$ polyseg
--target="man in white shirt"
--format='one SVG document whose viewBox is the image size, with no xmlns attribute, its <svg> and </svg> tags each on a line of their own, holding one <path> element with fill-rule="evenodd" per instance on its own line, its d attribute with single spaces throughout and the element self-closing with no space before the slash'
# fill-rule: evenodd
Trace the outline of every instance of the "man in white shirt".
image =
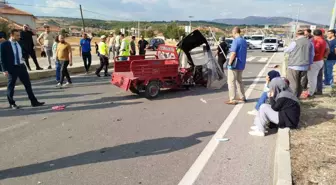
<svg viewBox="0 0 336 185">
<path fill-rule="evenodd" d="M 119 32 L 119 33 L 115 38 L 115 53 L 116 51 L 115 56 L 119 56 L 119 52 L 121 44 L 121 39 L 120 38 L 121 32 Z"/>
<path fill-rule="evenodd" d="M 0 48 L 1 52 L 1 59 L 0 59 L 4 75 L 8 78 L 7 94 L 7 98 L 11 109 L 16 109 L 20 108 L 16 104 L 13 98 L 14 94 L 15 85 L 18 77 L 24 86 L 33 107 L 41 106 L 45 104 L 44 102 L 39 102 L 36 98 L 33 92 L 28 72 L 26 67 L 23 62 L 24 60 L 22 56 L 22 49 L 18 42 L 20 39 L 20 34 L 19 30 L 13 29 L 10 35 L 10 40 L 2 43 Z"/>
</svg>

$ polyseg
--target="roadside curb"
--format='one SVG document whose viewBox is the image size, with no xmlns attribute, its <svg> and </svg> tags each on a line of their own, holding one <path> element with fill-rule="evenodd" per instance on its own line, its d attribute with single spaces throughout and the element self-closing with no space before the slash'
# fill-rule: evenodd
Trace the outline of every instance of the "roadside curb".
<svg viewBox="0 0 336 185">
<path fill-rule="evenodd" d="M 47 78 L 56 76 L 55 75 L 55 69 L 50 70 L 36 71 L 29 73 L 29 75 L 31 80 L 38 80 Z M 72 67 L 68 68 L 69 72 L 72 74 L 82 73 L 85 72 L 84 66 L 75 66 L 77 67 Z M 0 75 L 0 87 L 8 86 L 7 85 L 7 78 L 2 75 L 1 77 Z M 191 51 L 190 54 L 198 54 L 203 53 L 203 50 L 198 50 L 200 51 Z M 98 68 L 100 64 L 92 64 L 91 67 L 95 69 L 96 68 Z M 113 63 L 114 62 L 110 63 L 109 68 L 114 67 Z M 215 51 L 216 49 L 217 48 L 212 48 L 211 51 Z M 18 79 L 18 84 L 20 83 Z"/>
<path fill-rule="evenodd" d="M 292 172 L 291 168 L 290 147 L 290 131 L 289 127 L 284 129 L 278 129 L 275 153 L 274 170 L 274 180 L 273 184 L 276 185 L 292 185 Z"/>
</svg>

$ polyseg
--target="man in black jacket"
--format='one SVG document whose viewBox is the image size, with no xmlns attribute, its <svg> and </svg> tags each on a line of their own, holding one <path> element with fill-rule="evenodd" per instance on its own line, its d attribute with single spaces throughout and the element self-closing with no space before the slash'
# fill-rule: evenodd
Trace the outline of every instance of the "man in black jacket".
<svg viewBox="0 0 336 185">
<path fill-rule="evenodd" d="M 224 70 L 224 65 L 226 61 L 226 57 L 228 53 L 229 49 L 227 44 L 225 40 L 225 37 L 221 37 L 219 40 L 220 42 L 219 46 L 218 46 L 216 55 L 218 55 L 218 62 L 222 70 L 223 72 Z"/>
<path fill-rule="evenodd" d="M 31 84 L 29 76 L 27 69 L 22 60 L 22 49 L 18 42 L 20 39 L 20 35 L 19 30 L 13 29 L 11 32 L 9 41 L 2 42 L 0 49 L 1 53 L 1 58 L 0 60 L 4 75 L 8 77 L 7 96 L 8 101 L 11 109 L 16 109 L 20 108 L 16 104 L 13 98 L 14 94 L 15 85 L 18 77 L 24 86 L 33 107 L 41 106 L 45 104 L 44 102 L 39 102 L 36 98 L 32 90 Z"/>
<path fill-rule="evenodd" d="M 20 34 L 20 41 L 19 41 L 23 51 L 22 50 L 24 60 L 29 71 L 31 71 L 31 68 L 29 62 L 29 56 L 32 58 L 36 67 L 36 70 L 42 70 L 42 69 L 39 65 L 37 60 L 36 55 L 34 48 L 33 36 L 34 34 L 30 29 L 28 25 L 24 24 L 26 25 L 23 25 L 23 29 Z"/>
</svg>

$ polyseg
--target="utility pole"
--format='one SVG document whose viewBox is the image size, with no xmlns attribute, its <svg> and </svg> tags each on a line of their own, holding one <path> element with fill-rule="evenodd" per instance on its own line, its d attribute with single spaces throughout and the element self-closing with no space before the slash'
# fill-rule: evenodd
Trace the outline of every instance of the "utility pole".
<svg viewBox="0 0 336 185">
<path fill-rule="evenodd" d="M 330 30 L 335 28 L 336 16 L 336 11 L 335 13 L 336 9 L 336 0 L 335 0 L 334 7 L 332 10 L 332 14 L 330 24 L 329 30 L 330 28 Z"/>
<path fill-rule="evenodd" d="M 81 16 L 82 22 L 83 30 L 85 33 L 85 27 L 83 15 L 82 10 L 82 6 L 80 5 L 79 4 Z"/>
</svg>

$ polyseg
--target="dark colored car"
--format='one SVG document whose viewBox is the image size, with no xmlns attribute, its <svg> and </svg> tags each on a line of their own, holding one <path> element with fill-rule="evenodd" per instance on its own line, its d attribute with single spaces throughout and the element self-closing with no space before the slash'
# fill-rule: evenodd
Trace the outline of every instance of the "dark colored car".
<svg viewBox="0 0 336 185">
<path fill-rule="evenodd" d="M 153 51 L 157 50 L 158 46 L 162 44 L 165 44 L 165 41 L 163 39 L 157 38 L 153 38 L 155 39 L 151 39 L 149 45 L 148 49 L 153 49 Z"/>
</svg>

